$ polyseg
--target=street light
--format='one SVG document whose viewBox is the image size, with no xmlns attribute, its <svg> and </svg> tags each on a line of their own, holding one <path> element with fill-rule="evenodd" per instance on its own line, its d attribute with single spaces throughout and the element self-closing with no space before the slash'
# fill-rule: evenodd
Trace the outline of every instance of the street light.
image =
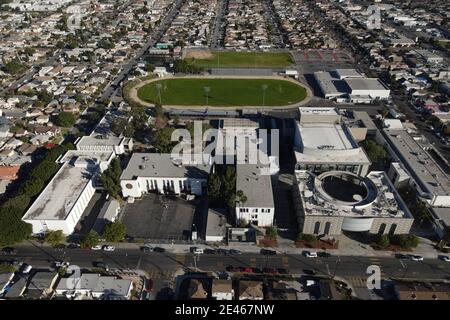
<svg viewBox="0 0 450 320">
<path fill-rule="evenodd" d="M 210 87 L 204 87 L 204 92 L 206 95 L 206 104 L 208 107 L 208 101 L 210 89 Z"/>
<path fill-rule="evenodd" d="M 161 93 L 162 85 L 161 83 L 157 83 L 156 86 L 156 88 L 158 92 L 160 103 L 161 104 L 162 104 L 162 100 Z"/>
<path fill-rule="evenodd" d="M 263 108 L 265 105 L 265 94 L 268 87 L 268 86 L 267 84 L 263 84 L 262 86 L 263 96 Z"/>
</svg>

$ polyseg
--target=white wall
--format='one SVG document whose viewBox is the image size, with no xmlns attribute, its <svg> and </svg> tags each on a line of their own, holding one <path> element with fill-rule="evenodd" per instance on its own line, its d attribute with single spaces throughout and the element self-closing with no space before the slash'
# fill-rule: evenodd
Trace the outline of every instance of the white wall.
<svg viewBox="0 0 450 320">
<path fill-rule="evenodd" d="M 273 226 L 274 213 L 275 209 L 273 207 L 269 208 L 259 208 L 245 207 L 241 207 L 237 206 L 235 210 L 237 220 L 244 219 L 248 222 L 257 221 L 257 226 Z M 241 208 L 242 209 L 249 212 L 241 212 Z M 267 212 L 268 209 L 271 212 Z M 257 210 L 257 212 L 253 211 Z M 264 210 L 264 212 L 261 211 Z M 256 216 L 256 218 L 253 217 Z"/>
<path fill-rule="evenodd" d="M 144 194 L 150 191 L 156 191 L 159 193 L 164 193 L 164 190 L 168 187 L 172 192 L 176 194 L 180 194 L 183 190 L 187 190 L 191 193 L 197 195 L 202 195 L 202 184 L 206 184 L 206 179 L 177 178 L 139 178 L 136 180 L 121 180 L 122 193 L 124 197 L 132 197 L 139 198 Z M 131 185 L 131 188 L 128 188 L 127 185 Z"/>
</svg>

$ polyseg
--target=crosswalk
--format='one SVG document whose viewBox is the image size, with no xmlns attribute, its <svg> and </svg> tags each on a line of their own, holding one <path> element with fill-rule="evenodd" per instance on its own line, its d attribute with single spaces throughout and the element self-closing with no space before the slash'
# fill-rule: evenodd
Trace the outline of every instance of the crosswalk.
<svg viewBox="0 0 450 320">
<path fill-rule="evenodd" d="M 366 288 L 367 286 L 367 279 L 363 277 L 349 277 L 348 280 L 353 287 L 356 288 Z"/>
<path fill-rule="evenodd" d="M 186 254 L 182 253 L 178 253 L 175 255 L 175 259 L 178 264 L 183 265 L 184 265 L 186 256 Z"/>
</svg>

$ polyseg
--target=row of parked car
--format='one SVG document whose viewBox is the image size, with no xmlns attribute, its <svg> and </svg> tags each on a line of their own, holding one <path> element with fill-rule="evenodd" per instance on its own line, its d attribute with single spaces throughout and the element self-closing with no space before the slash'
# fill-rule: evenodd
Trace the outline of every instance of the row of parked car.
<svg viewBox="0 0 450 320">
<path fill-rule="evenodd" d="M 288 270 L 284 268 L 268 268 L 270 267 L 259 269 L 261 268 L 245 267 L 235 267 L 230 265 L 226 267 L 226 271 L 231 272 L 247 273 L 258 274 L 264 274 L 279 275 L 283 275 L 290 274 Z"/>
</svg>

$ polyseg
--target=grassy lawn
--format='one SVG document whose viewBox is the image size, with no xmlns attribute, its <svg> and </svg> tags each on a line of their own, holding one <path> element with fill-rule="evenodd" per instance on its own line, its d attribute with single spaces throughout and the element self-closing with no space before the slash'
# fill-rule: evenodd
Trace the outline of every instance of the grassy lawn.
<svg viewBox="0 0 450 320">
<path fill-rule="evenodd" d="M 292 82 L 282 80 L 266 79 L 187 79 L 177 78 L 173 79 L 162 80 L 150 83 L 142 87 L 138 91 L 138 97 L 142 100 L 152 103 L 160 102 L 160 97 L 162 105 L 186 105 L 205 106 L 208 97 L 208 106 L 280 106 L 293 104 L 304 100 L 306 96 L 306 89 Z M 157 84 L 160 84 L 161 97 L 159 96 Z M 209 87 L 210 90 L 207 96 L 204 87 Z M 263 86 L 267 86 L 264 94 Z"/>
<path fill-rule="evenodd" d="M 209 59 L 188 59 L 187 61 L 194 63 L 199 66 L 206 68 L 256 68 L 282 68 L 290 66 L 294 63 L 289 53 L 280 53 L 258 52 L 213 52 L 213 58 Z"/>
</svg>

